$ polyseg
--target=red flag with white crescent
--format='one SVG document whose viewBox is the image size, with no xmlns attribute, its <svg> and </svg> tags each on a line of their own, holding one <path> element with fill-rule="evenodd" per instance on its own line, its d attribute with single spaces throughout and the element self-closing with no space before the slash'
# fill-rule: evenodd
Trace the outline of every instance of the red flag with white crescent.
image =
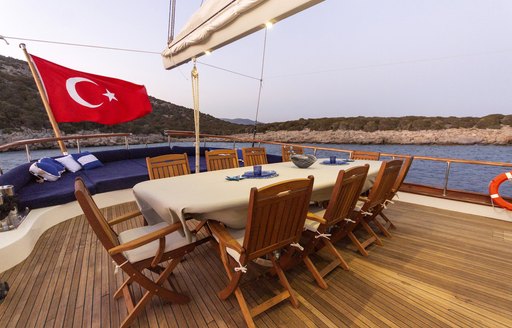
<svg viewBox="0 0 512 328">
<path fill-rule="evenodd" d="M 122 80 L 78 71 L 64 67 L 38 57 L 29 55 L 35 65 L 44 87 L 53 114 L 57 122 L 77 122 L 88 121 L 111 125 L 131 121 L 150 113 L 152 109 L 145 87 Z"/>
</svg>

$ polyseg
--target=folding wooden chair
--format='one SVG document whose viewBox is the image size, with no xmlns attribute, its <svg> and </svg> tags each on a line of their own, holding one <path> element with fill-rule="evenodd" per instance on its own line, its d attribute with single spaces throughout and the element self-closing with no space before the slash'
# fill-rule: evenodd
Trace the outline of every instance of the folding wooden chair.
<svg viewBox="0 0 512 328">
<path fill-rule="evenodd" d="M 357 150 L 353 150 L 350 155 L 350 159 L 359 160 L 379 160 L 380 158 L 380 152 L 376 152 Z"/>
<path fill-rule="evenodd" d="M 244 166 L 262 165 L 267 164 L 268 164 L 268 161 L 266 155 L 266 149 L 262 147 L 255 147 L 251 148 L 242 148 L 242 155 L 244 162 Z"/>
<path fill-rule="evenodd" d="M 366 179 L 369 168 L 369 165 L 352 167 L 346 171 L 341 170 L 338 175 L 330 200 L 326 209 L 320 208 L 311 208 L 305 223 L 305 228 L 301 242 L 304 247 L 301 255 L 302 259 L 320 287 L 327 288 L 327 284 L 323 278 L 340 265 L 344 270 L 350 270 L 348 265 L 331 242 L 330 237 L 330 231 L 334 227 L 345 222 L 353 212 Z M 324 247 L 335 258 L 319 272 L 309 257 L 310 254 Z"/>
<path fill-rule="evenodd" d="M 288 145 L 282 145 L 282 161 L 285 162 L 291 161 L 291 155 L 298 154 L 304 154 L 304 148 L 300 146 Z"/>
<path fill-rule="evenodd" d="M 332 233 L 331 239 L 333 243 L 337 242 L 346 236 L 348 236 L 352 242 L 363 256 L 368 256 L 368 251 L 365 249 L 374 243 L 380 246 L 384 245 L 380 239 L 370 226 L 368 222 L 373 222 L 379 229 L 383 228 L 381 223 L 375 220 L 388 196 L 396 180 L 402 164 L 402 160 L 392 160 L 394 161 L 383 162 L 380 169 L 373 186 L 370 190 L 369 196 L 362 201 L 357 205 L 355 210 L 349 219 L 344 221 L 345 224 L 335 229 Z M 358 225 L 362 226 L 369 236 L 367 239 L 361 242 L 353 232 Z"/>
<path fill-rule="evenodd" d="M 279 249 L 290 247 L 299 241 L 304 226 L 313 185 L 313 177 L 311 176 L 306 179 L 297 179 L 280 182 L 260 189 L 251 188 L 246 229 L 236 230 L 227 228 L 215 221 L 208 221 L 212 234 L 219 244 L 221 258 L 230 281 L 226 287 L 219 292 L 219 298 L 225 299 L 234 293 L 240 306 L 244 319 L 249 327 L 254 327 L 254 323 L 252 318 L 285 299 L 289 299 L 294 307 L 298 307 L 298 301 L 280 265 Z M 239 287 L 242 276 L 248 270 L 247 266 L 251 261 L 265 255 L 269 255 L 273 266 L 285 291 L 251 309 L 248 306 Z"/>
<path fill-rule="evenodd" d="M 75 181 L 75 195 L 91 227 L 115 263 L 126 273 L 128 277 L 114 295 L 114 298 L 124 297 L 128 314 L 121 324 L 121 327 L 128 327 L 139 313 L 144 310 L 145 305 L 153 295 L 157 295 L 169 302 L 181 304 L 189 302 L 189 297 L 166 288 L 164 283 L 185 254 L 190 252 L 195 248 L 195 243 L 190 243 L 177 231 L 182 228 L 181 222 L 170 225 L 164 222 L 151 226 L 144 226 L 124 231 L 117 235 L 112 226 L 142 214 L 139 212 L 135 212 L 107 221 L 91 196 L 82 179 L 78 177 Z M 135 304 L 130 288 L 134 282 L 139 284 L 146 291 L 141 299 Z M 151 279 L 143 273 L 144 269 L 160 274 L 156 280 Z M 169 261 L 165 267 L 159 264 Z"/>
<path fill-rule="evenodd" d="M 392 200 L 396 194 L 399 190 L 403 182 L 404 181 L 412 163 L 414 156 L 399 156 L 398 159 L 402 159 L 403 163 L 399 173 L 396 181 L 392 188 L 390 193 L 388 196 L 388 201 L 385 203 L 392 203 Z M 389 232 L 390 229 L 396 229 L 395 225 L 391 222 L 389 218 L 382 212 L 386 207 L 387 204 L 384 204 L 383 209 L 379 212 L 379 216 L 385 221 L 384 225 L 383 225 L 385 229 L 382 231 L 386 237 L 391 237 L 391 234 Z M 377 218 L 374 219 L 377 220 Z"/>
<path fill-rule="evenodd" d="M 172 154 L 164 155 L 153 157 L 147 157 L 146 160 L 147 167 L 150 180 L 170 177 L 183 175 L 191 173 L 189 165 L 188 158 L 186 153 L 182 154 Z"/>
<path fill-rule="evenodd" d="M 224 169 L 235 168 L 239 167 L 239 162 L 237 152 L 235 149 L 221 149 L 217 150 L 206 151 L 205 154 L 206 162 L 208 171 L 212 171 Z"/>
</svg>

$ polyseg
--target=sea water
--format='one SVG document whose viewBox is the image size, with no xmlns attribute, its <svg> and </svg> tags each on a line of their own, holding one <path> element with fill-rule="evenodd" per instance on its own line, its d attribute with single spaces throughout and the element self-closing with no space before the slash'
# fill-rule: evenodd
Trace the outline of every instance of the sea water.
<svg viewBox="0 0 512 328">
<path fill-rule="evenodd" d="M 433 157 L 511 163 L 512 157 L 512 146 L 482 145 L 365 145 L 343 144 L 303 144 L 309 146 L 334 148 L 348 150 L 358 150 L 377 151 L 383 153 Z M 512 170 L 510 167 L 505 167 L 452 163 L 449 174 L 448 189 L 453 189 L 484 193 L 488 193 L 489 182 L 498 174 Z M 440 162 L 414 159 L 405 182 L 414 183 L 442 188 L 444 187 L 447 166 L 446 162 Z M 18 165 L 27 162 L 25 151 L 10 152 L 0 153 L 0 168 L 5 172 Z M 57 149 L 49 150 L 35 150 L 30 152 L 31 160 L 49 156 L 58 156 L 61 152 Z M 320 158 L 327 158 L 332 155 L 345 158 L 349 155 L 326 151 L 318 151 L 316 156 Z M 500 194 L 512 197 L 512 184 L 505 182 L 500 189 Z M 121 149 L 125 147 L 121 146 L 97 147 L 82 147 L 82 150 L 94 151 L 112 149 Z M 234 144 L 222 142 L 207 142 L 206 146 L 225 148 L 232 148 Z M 265 145 L 269 154 L 281 155 L 281 147 L 277 145 Z M 236 148 L 251 147 L 249 143 L 235 143 Z M 171 143 L 171 145 L 192 146 L 190 142 Z M 148 145 L 149 147 L 167 145 L 167 143 Z M 130 148 L 146 147 L 144 145 L 130 145 Z M 70 153 L 76 152 L 76 149 L 69 149 Z M 305 153 L 313 153 L 310 149 Z"/>
</svg>

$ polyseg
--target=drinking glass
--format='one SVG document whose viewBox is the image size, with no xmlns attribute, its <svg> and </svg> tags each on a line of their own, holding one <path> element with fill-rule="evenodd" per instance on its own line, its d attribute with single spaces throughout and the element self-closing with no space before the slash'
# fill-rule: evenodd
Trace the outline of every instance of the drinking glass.
<svg viewBox="0 0 512 328">
<path fill-rule="evenodd" d="M 253 170 L 254 176 L 261 176 L 262 172 L 262 166 L 260 165 L 254 165 Z"/>
</svg>

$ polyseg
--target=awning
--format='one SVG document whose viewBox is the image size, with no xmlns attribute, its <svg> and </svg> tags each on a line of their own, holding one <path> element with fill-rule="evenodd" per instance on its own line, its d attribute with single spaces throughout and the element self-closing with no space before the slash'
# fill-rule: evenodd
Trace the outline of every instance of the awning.
<svg viewBox="0 0 512 328">
<path fill-rule="evenodd" d="M 207 0 L 191 18 L 182 30 L 162 53 L 165 69 L 171 69 L 205 54 L 205 51 L 212 51 L 250 34 L 265 27 L 265 23 L 269 22 L 274 23 L 323 1 L 324 0 Z"/>
</svg>

